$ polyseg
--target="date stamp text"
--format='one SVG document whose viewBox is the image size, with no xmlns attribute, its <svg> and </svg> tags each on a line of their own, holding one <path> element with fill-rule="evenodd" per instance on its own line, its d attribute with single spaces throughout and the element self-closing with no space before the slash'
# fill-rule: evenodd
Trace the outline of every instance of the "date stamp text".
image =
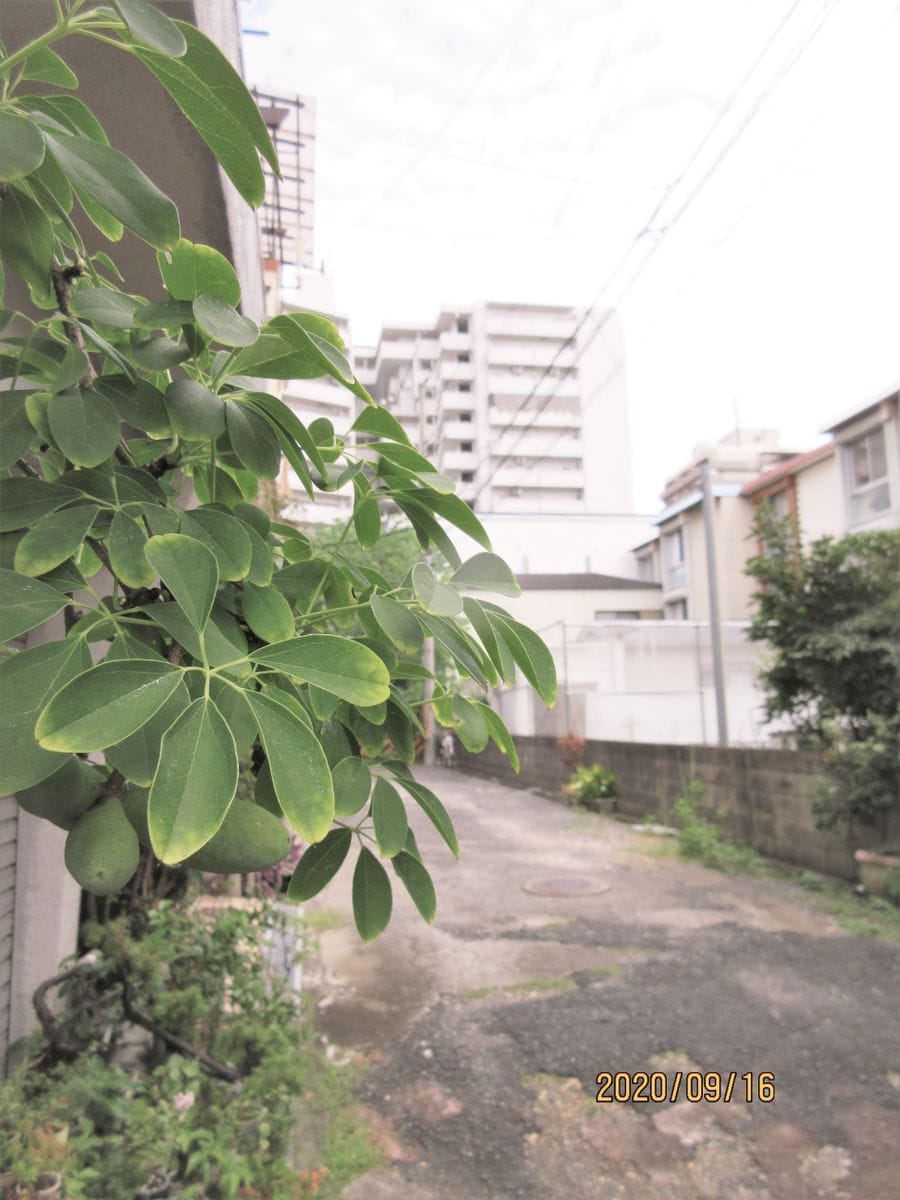
<svg viewBox="0 0 900 1200">
<path fill-rule="evenodd" d="M 771 1103 L 775 1098 L 776 1082 L 774 1072 L 708 1072 L 679 1070 L 669 1073 L 662 1071 L 611 1072 L 605 1071 L 596 1074 L 596 1103 L 634 1103 L 675 1104 L 680 1098 L 690 1103 L 745 1102 Z"/>
</svg>

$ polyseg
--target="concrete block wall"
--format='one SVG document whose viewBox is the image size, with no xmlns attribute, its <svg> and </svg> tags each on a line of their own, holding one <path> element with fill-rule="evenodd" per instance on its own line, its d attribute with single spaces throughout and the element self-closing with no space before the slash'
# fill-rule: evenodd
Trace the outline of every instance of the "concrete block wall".
<svg viewBox="0 0 900 1200">
<path fill-rule="evenodd" d="M 617 811 L 636 820 L 650 814 L 667 824 L 672 824 L 674 803 L 693 778 L 703 783 L 704 795 L 697 807 L 736 841 L 747 844 L 768 857 L 846 879 L 855 879 L 854 849 L 876 847 L 885 836 L 881 830 L 858 828 L 849 836 L 842 832 L 824 832 L 815 828 L 811 806 L 823 771 L 818 753 L 789 750 L 593 741 L 585 743 L 584 763 L 602 763 L 614 771 L 618 781 Z M 552 796 L 558 796 L 570 772 L 553 737 L 516 738 L 522 772 L 516 777 L 508 761 L 492 744 L 479 755 L 457 748 L 460 768 L 516 786 L 536 788 Z M 890 840 L 900 839 L 900 819 L 888 833 Z"/>
</svg>

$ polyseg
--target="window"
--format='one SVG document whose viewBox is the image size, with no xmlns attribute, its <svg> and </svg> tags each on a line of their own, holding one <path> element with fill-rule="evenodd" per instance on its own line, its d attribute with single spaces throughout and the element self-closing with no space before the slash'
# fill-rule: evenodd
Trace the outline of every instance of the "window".
<svg viewBox="0 0 900 1200">
<path fill-rule="evenodd" d="M 458 391 L 463 392 L 471 392 L 471 384 L 467 382 L 460 382 Z"/>
<path fill-rule="evenodd" d="M 470 362 L 470 354 L 467 352 L 462 352 L 457 355 L 457 361 L 461 363 L 466 363 Z"/>
<path fill-rule="evenodd" d="M 474 481 L 474 472 L 470 471 L 462 471 L 461 474 L 461 481 L 465 483 L 469 483 Z"/>
<path fill-rule="evenodd" d="M 638 558 L 637 562 L 638 572 L 638 579 L 645 581 L 655 581 L 654 559 L 652 554 L 648 554 Z"/>
<path fill-rule="evenodd" d="M 673 589 L 685 586 L 686 576 L 683 528 L 679 527 L 672 532 L 665 535 L 663 540 L 665 560 L 665 581 L 667 588 Z"/>
<path fill-rule="evenodd" d="M 459 316 L 456 321 L 456 329 L 458 333 L 465 334 L 469 333 L 469 324 L 467 316 Z"/>
<path fill-rule="evenodd" d="M 688 616 L 687 609 L 687 599 L 681 599 L 676 601 L 670 602 L 665 605 L 665 618 L 671 620 L 686 620 Z"/>
<path fill-rule="evenodd" d="M 890 491 L 888 479 L 884 432 L 883 427 L 877 427 L 847 445 L 845 452 L 850 503 L 850 524 L 858 524 L 877 514 L 890 508 Z"/>
<path fill-rule="evenodd" d="M 594 617 L 595 620 L 638 620 L 640 617 L 640 612 L 631 610 L 595 610 Z"/>
<path fill-rule="evenodd" d="M 469 453 L 473 451 L 474 447 L 474 443 L 471 441 L 464 441 L 460 443 L 460 451 Z"/>
<path fill-rule="evenodd" d="M 461 422 L 470 423 L 472 422 L 472 412 L 470 411 L 459 412 L 459 419 Z"/>
</svg>

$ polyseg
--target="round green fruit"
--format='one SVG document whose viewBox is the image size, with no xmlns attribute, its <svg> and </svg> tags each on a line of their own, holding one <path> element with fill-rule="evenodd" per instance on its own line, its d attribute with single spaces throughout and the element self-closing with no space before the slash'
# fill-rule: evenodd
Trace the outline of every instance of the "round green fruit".
<svg viewBox="0 0 900 1200">
<path fill-rule="evenodd" d="M 65 861 L 67 869 L 83 889 L 97 895 L 108 895 L 119 891 L 128 883 L 138 866 L 140 850 L 137 836 L 124 812 L 122 801 L 110 796 L 82 815 L 69 832 L 65 849 Z"/>
<path fill-rule="evenodd" d="M 27 812 L 47 820 L 66 830 L 70 830 L 78 819 L 92 807 L 99 795 L 106 775 L 100 768 L 72 756 L 53 774 L 43 781 L 17 793 L 18 802 Z"/>
<path fill-rule="evenodd" d="M 236 798 L 231 805 L 220 829 L 201 849 L 187 859 L 184 865 L 207 872 L 227 874 L 251 873 L 271 868 L 288 854 L 291 844 L 291 837 L 280 820 L 270 812 L 256 804 Z"/>
</svg>

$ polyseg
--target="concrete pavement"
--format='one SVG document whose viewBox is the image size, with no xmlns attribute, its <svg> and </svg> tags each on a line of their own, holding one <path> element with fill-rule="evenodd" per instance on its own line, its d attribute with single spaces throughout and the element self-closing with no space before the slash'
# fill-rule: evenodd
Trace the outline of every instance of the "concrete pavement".
<svg viewBox="0 0 900 1200">
<path fill-rule="evenodd" d="M 307 910 L 344 913 L 344 923 L 322 933 L 318 1023 L 331 1042 L 365 1056 L 368 1065 L 360 1097 L 386 1150 L 387 1164 L 346 1188 L 346 1200 L 502 1200 L 508 1198 L 725 1200 L 895 1200 L 900 1194 L 900 946 L 846 934 L 796 886 L 776 880 L 730 877 L 659 854 L 655 841 L 613 820 L 581 815 L 540 797 L 459 773 L 421 770 L 416 774 L 442 797 L 457 827 L 464 857 L 457 864 L 421 813 L 411 814 L 421 851 L 438 887 L 438 918 L 427 928 L 396 881 L 394 918 L 382 938 L 364 947 L 352 929 L 349 870 Z M 619 1073 L 619 1101 L 596 1103 L 596 1076 Z M 667 1099 L 642 1101 L 641 1071 Z M 576 886 L 577 879 L 589 894 L 545 894 Z"/>
</svg>

